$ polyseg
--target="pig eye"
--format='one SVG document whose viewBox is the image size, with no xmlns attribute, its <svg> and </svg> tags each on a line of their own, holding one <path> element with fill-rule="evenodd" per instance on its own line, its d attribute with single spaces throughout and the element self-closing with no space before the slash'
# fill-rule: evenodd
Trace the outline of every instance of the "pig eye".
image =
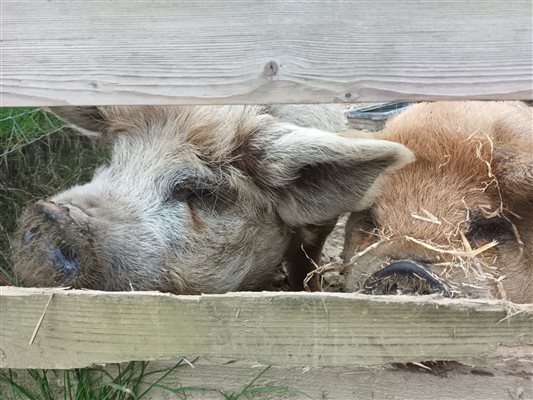
<svg viewBox="0 0 533 400">
<path fill-rule="evenodd" d="M 195 188 L 180 186 L 175 186 L 172 192 L 171 199 L 175 201 L 184 202 L 191 202 L 198 199 L 204 199 L 209 198 L 214 195 L 213 191 L 211 189 L 201 188 Z"/>
<path fill-rule="evenodd" d="M 469 240 L 473 241 L 488 240 L 486 241 L 498 240 L 502 240 L 514 238 L 514 233 L 512 223 L 505 218 L 501 217 L 486 218 L 482 216 L 474 216 L 470 221 L 469 227 L 466 235 Z"/>
</svg>

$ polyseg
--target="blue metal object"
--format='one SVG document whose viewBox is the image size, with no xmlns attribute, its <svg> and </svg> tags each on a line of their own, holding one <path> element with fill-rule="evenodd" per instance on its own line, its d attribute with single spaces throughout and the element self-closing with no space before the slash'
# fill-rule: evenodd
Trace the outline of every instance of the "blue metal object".
<svg viewBox="0 0 533 400">
<path fill-rule="evenodd" d="M 352 119 L 361 119 L 378 121 L 382 121 L 387 119 L 393 115 L 398 113 L 410 105 L 412 103 L 404 102 L 390 102 L 386 103 L 373 104 L 374 105 L 356 109 L 350 109 L 345 112 L 346 117 Z"/>
</svg>

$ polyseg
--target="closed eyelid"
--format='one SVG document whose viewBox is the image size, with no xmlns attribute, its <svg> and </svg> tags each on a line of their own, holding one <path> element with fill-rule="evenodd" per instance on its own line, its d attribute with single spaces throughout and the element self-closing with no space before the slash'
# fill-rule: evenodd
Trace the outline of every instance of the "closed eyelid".
<svg viewBox="0 0 533 400">
<path fill-rule="evenodd" d="M 204 189 L 216 188 L 217 185 L 211 181 L 207 179 L 193 177 L 181 178 L 172 180 L 170 184 L 171 188 Z"/>
<path fill-rule="evenodd" d="M 467 237 L 474 238 L 484 236 L 493 236 L 514 235 L 513 223 L 506 218 L 498 216 L 491 218 L 486 218 L 481 215 L 476 213 L 470 218 L 469 225 L 467 232 Z"/>
</svg>

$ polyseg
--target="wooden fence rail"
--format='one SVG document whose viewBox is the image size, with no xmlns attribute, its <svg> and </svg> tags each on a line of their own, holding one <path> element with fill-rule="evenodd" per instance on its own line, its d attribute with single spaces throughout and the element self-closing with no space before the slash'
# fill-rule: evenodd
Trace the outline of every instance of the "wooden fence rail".
<svg viewBox="0 0 533 400">
<path fill-rule="evenodd" d="M 398 100 L 481 99 L 533 99 L 533 3 L 529 0 L 330 0 L 224 0 L 94 0 L 0 0 L 0 106 L 28 106 L 122 104 L 201 104 L 366 102 Z M 118 293 L 55 289 L 29 289 L 0 286 L 0 368 L 30 368 L 63 369 L 134 360 L 165 360 L 201 356 L 197 369 L 181 373 L 177 384 L 200 385 L 208 381 L 219 390 L 240 383 L 245 372 L 258 362 L 274 366 L 270 372 L 278 383 L 300 382 L 315 398 L 361 398 L 524 399 L 533 397 L 533 305 L 514 305 L 507 302 L 439 299 L 432 297 L 365 296 L 354 294 L 294 293 L 232 293 L 224 295 L 178 296 L 152 292 Z M 446 380 L 437 374 L 422 376 L 389 364 L 430 361 L 450 360 L 477 366 L 456 365 L 446 372 Z M 302 394 L 291 393 L 289 398 L 308 398 Z"/>
<path fill-rule="evenodd" d="M 528 0 L 379 0 L 335 1 L 253 0 L 183 0 L 177 1 L 155 0 L 3 0 L 0 4 L 2 14 L 1 105 L 136 104 L 296 103 L 439 99 L 532 99 L 532 2 Z"/>
<path fill-rule="evenodd" d="M 179 296 L 150 292 L 117 293 L 54 289 L 25 289 L 3 286 L 0 290 L 0 368 L 72 368 L 104 363 L 138 360 L 157 360 L 188 356 L 206 356 L 258 361 L 282 366 L 312 366 L 371 365 L 439 360 L 452 360 L 481 365 L 505 358 L 510 348 L 519 347 L 524 354 L 531 354 L 533 342 L 533 305 L 514 305 L 504 302 L 388 296 L 377 297 L 354 294 L 294 293 L 232 293 L 224 295 Z"/>
</svg>

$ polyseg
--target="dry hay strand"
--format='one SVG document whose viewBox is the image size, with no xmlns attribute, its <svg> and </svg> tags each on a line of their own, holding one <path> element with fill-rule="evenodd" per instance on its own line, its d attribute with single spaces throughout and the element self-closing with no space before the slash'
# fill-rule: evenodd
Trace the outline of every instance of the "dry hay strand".
<svg viewBox="0 0 533 400">
<path fill-rule="evenodd" d="M 319 290 L 323 291 L 326 289 L 333 289 L 336 291 L 341 291 L 342 285 L 338 277 L 326 276 L 328 272 L 336 272 L 341 274 L 349 268 L 353 268 L 356 264 L 355 260 L 375 249 L 382 244 L 389 240 L 388 238 L 384 238 L 380 235 L 381 239 L 353 255 L 348 263 L 337 262 L 332 262 L 319 266 L 309 257 L 302 246 L 301 248 L 308 260 L 314 265 L 315 269 L 308 273 L 304 281 L 304 289 L 307 291 L 311 291 L 309 284 L 310 281 L 316 274 L 319 278 Z"/>
<path fill-rule="evenodd" d="M 439 260 L 441 255 L 444 263 L 433 263 L 427 269 L 439 282 L 443 282 L 453 297 L 469 297 L 474 298 L 495 296 L 501 299 L 507 298 L 502 282 L 506 276 L 500 276 L 496 267 L 491 266 L 495 262 L 486 256 L 488 250 L 495 248 L 499 244 L 497 240 L 474 246 L 467 238 L 464 232 L 468 229 L 470 218 L 470 210 L 464 197 L 462 200 L 466 210 L 465 218 L 454 226 L 452 231 L 446 234 L 448 244 L 437 244 L 430 239 L 420 239 L 410 236 L 398 236 L 391 232 L 379 231 L 375 234 L 377 241 L 355 254 L 347 264 L 331 263 L 321 267 L 315 266 L 315 270 L 309 273 L 305 281 L 305 287 L 313 276 L 320 275 L 321 286 L 323 286 L 323 274 L 333 270 L 343 271 L 349 268 L 356 268 L 359 259 L 375 250 L 384 243 L 399 240 L 406 240 L 417 244 L 432 253 L 436 253 Z M 492 170 L 494 144 L 489 136 L 483 141 L 475 137 L 476 131 L 468 139 L 477 141 L 476 156 L 486 166 L 488 178 L 478 190 L 485 191 L 490 187 L 494 188 L 499 198 L 497 207 L 483 204 L 479 206 L 485 218 L 503 217 L 512 225 L 515 238 L 520 250 L 519 260 L 524 252 L 524 243 L 517 228 L 507 215 L 518 217 L 504 206 L 499 183 Z M 411 277 L 391 275 L 382 279 L 381 288 L 372 291 L 377 294 L 394 292 L 405 294 L 425 294 L 432 292 L 424 278 L 415 275 Z M 445 218 L 439 219 L 426 208 L 420 207 L 418 213 L 411 212 L 412 219 L 436 225 L 435 230 L 450 224 Z M 357 282 L 360 291 L 365 292 L 365 282 L 379 269 L 366 273 L 361 270 Z M 390 263 L 390 258 L 380 259 L 382 268 Z M 489 157 L 484 157 L 487 153 L 487 146 L 490 146 Z"/>
<path fill-rule="evenodd" d="M 461 297 L 474 298 L 490 296 L 490 286 L 498 291 L 500 298 L 505 299 L 506 298 L 501 281 L 504 277 L 498 276 L 498 271 L 491 267 L 482 256 L 484 252 L 498 245 L 498 241 L 493 241 L 477 247 L 473 248 L 462 231 L 459 234 L 463 249 L 451 248 L 436 245 L 428 241 L 424 241 L 409 237 L 405 238 L 431 251 L 438 253 L 452 256 L 452 260 L 445 262 L 432 264 L 432 273 L 436 276 L 439 281 L 444 282 L 449 290 L 452 297 Z"/>
<path fill-rule="evenodd" d="M 415 219 L 421 220 L 427 222 L 433 223 L 439 225 L 443 224 L 442 223 L 436 216 L 424 208 L 421 208 L 421 211 L 427 216 L 421 216 L 414 212 L 411 213 L 411 216 Z"/>
<path fill-rule="evenodd" d="M 315 269 L 307 274 L 304 280 L 304 289 L 309 292 L 311 290 L 309 286 L 309 281 L 317 274 L 319 278 L 319 290 L 323 291 L 341 284 L 338 282 L 330 282 L 333 280 L 331 279 L 326 283 L 326 278 L 325 276 L 327 272 L 336 271 L 343 271 L 351 265 L 347 264 L 344 264 L 340 262 L 332 262 L 325 264 L 321 266 L 318 266 L 313 262 Z M 340 288 L 337 289 L 340 291 Z"/>
<path fill-rule="evenodd" d="M 413 296 L 434 294 L 438 291 L 428 283 L 426 279 L 420 276 L 416 274 L 405 275 L 403 274 L 392 274 L 380 279 L 375 282 L 369 282 L 370 280 L 366 279 L 364 283 L 364 289 L 360 290 L 368 294 L 379 295 L 388 295 L 392 294 L 401 295 L 409 295 Z"/>
<path fill-rule="evenodd" d="M 504 218 L 512 225 L 514 234 L 518 244 L 519 244 L 520 253 L 519 258 L 522 257 L 524 249 L 524 244 L 517 228 L 512 222 L 506 214 L 510 214 L 517 218 L 522 219 L 519 215 L 505 208 L 499 182 L 497 178 L 492 171 L 492 166 L 494 155 L 494 144 L 489 135 L 485 135 L 486 138 L 490 146 L 490 159 L 488 160 L 483 159 L 481 152 L 483 145 L 480 141 L 476 151 L 476 157 L 482 161 L 487 167 L 487 174 L 490 180 L 490 181 L 485 184 L 485 188 L 481 189 L 484 191 L 491 185 L 495 185 L 499 200 L 499 207 L 491 213 L 482 207 L 480 207 L 486 218 L 491 218 L 499 216 Z"/>
<path fill-rule="evenodd" d="M 406 239 L 413 242 L 418 244 L 425 248 L 438 253 L 444 254 L 448 254 L 454 256 L 473 258 L 477 256 L 487 250 L 498 245 L 498 241 L 493 241 L 486 244 L 475 249 L 472 249 L 466 238 L 462 232 L 459 232 L 463 240 L 463 244 L 465 244 L 466 252 L 465 250 L 447 249 L 440 246 L 437 246 L 428 241 L 423 241 L 409 236 L 405 236 Z"/>
<path fill-rule="evenodd" d="M 370 291 L 368 285 L 369 280 L 375 274 L 393 261 L 402 261 L 400 260 L 392 260 L 388 257 L 380 260 L 382 268 L 366 273 L 361 271 L 356 281 L 356 291 L 362 293 L 424 295 L 440 292 L 447 297 L 467 297 L 474 298 L 485 297 L 489 295 L 489 286 L 497 287 L 498 279 L 504 279 L 496 276 L 497 271 L 492 270 L 489 264 L 481 257 L 483 253 L 497 245 L 496 240 L 474 248 L 460 230 L 458 235 L 461 239 L 454 244 L 451 239 L 448 246 L 437 245 L 428 240 L 422 240 L 407 236 L 393 238 L 391 234 L 378 233 L 379 240 L 354 255 L 348 264 L 331 266 L 325 266 L 314 271 L 310 274 L 309 279 L 315 273 L 320 273 L 331 268 L 339 269 L 356 268 L 357 262 L 361 257 L 375 250 L 385 243 L 403 239 L 413 242 L 432 252 L 442 255 L 451 256 L 451 260 L 422 267 L 435 281 L 430 284 L 426 277 L 419 276 L 415 273 L 408 275 L 397 273 L 381 278 L 378 283 L 374 281 Z M 445 290 L 436 289 L 435 282 L 436 280 Z M 500 283 L 500 298 L 506 298 Z M 426 214 L 428 219 L 435 220 L 434 216 L 428 212 L 430 215 Z"/>
<path fill-rule="evenodd" d="M 365 282 L 380 270 L 379 266 L 371 271 L 372 263 L 364 264 L 368 259 L 365 255 L 372 257 L 372 253 L 375 252 L 374 262 L 379 262 L 382 268 L 394 261 L 387 257 L 381 258 L 377 249 L 385 243 L 398 240 L 406 240 L 417 244 L 435 255 L 440 262 L 432 263 L 425 268 L 429 274 L 444 285 L 452 297 L 482 298 L 497 297 L 504 300 L 507 298 L 502 282 L 506 278 L 498 274 L 498 269 L 493 266 L 496 255 L 488 250 L 494 249 L 499 243 L 495 240 L 477 245 L 469 241 L 464 233 L 470 227 L 470 209 L 464 197 L 462 201 L 466 210 L 465 219 L 453 225 L 443 217 L 439 218 L 426 208 L 420 207 L 418 211 L 411 213 L 411 217 L 421 223 L 430 223 L 435 225 L 435 230 L 447 228 L 445 232 L 445 243 L 436 244 L 439 231 L 435 231 L 435 239 L 427 238 L 421 239 L 407 235 L 403 236 L 381 230 L 375 231 L 376 241 L 354 255 L 346 265 L 336 262 L 317 267 L 306 276 L 304 285 L 309 291 L 308 282 L 318 274 L 322 291 L 324 286 L 324 275 L 332 271 L 338 272 L 352 269 L 352 276 L 355 280 L 355 291 L 365 293 Z M 490 137 L 475 136 L 479 132 L 474 132 L 467 140 L 475 140 L 476 156 L 486 167 L 487 178 L 478 190 L 485 191 L 490 189 L 497 193 L 500 202 L 495 205 L 480 204 L 479 208 L 485 218 L 503 217 L 512 225 L 515 238 L 520 250 L 518 259 L 522 258 L 524 243 L 517 228 L 509 218 L 513 217 L 520 218 L 504 206 L 499 183 L 492 170 L 494 145 Z M 425 278 L 416 275 L 408 276 L 395 273 L 388 276 L 384 276 L 378 286 L 372 289 L 373 294 L 391 294 L 391 293 L 416 295 L 434 293 L 434 287 L 430 287 Z"/>
<path fill-rule="evenodd" d="M 381 245 L 385 243 L 390 241 L 389 237 L 383 238 L 380 235 L 381 239 L 368 246 L 364 249 L 356 253 L 352 256 L 350 260 L 350 264 L 355 263 L 356 260 L 369 252 L 374 250 Z"/>
<path fill-rule="evenodd" d="M 506 295 L 501 282 L 505 277 L 497 276 L 497 271 L 492 270 L 483 257 L 483 253 L 497 246 L 499 242 L 495 240 L 477 247 L 473 248 L 463 232 L 468 225 L 470 218 L 470 211 L 464 197 L 462 201 L 466 210 L 465 220 L 458 223 L 453 231 L 448 237 L 449 247 L 440 246 L 436 245 L 429 240 L 421 240 L 405 235 L 406 239 L 436 253 L 451 256 L 453 259 L 443 271 L 439 274 L 439 278 L 444 279 L 451 288 L 456 297 L 468 297 L 468 291 L 482 290 L 486 285 L 486 281 L 491 280 L 500 298 L 505 299 Z M 494 144 L 490 137 L 486 136 L 487 142 L 484 143 L 477 138 L 476 157 L 486 165 L 488 179 L 480 190 L 485 191 L 491 186 L 495 187 L 499 199 L 499 203 L 496 209 L 487 205 L 479 205 L 485 218 L 504 217 L 513 227 L 514 234 L 520 249 L 519 259 L 523 253 L 523 243 L 517 228 L 506 215 L 506 210 L 504 206 L 499 183 L 492 171 Z M 437 223 L 438 219 L 431 214 L 423 211 L 426 217 L 413 215 L 413 218 L 429 222 Z M 465 280 L 457 283 L 452 279 L 453 271 L 459 267 L 464 274 Z M 482 155 L 482 149 L 488 143 L 490 147 L 490 158 L 485 160 Z M 461 249 L 454 245 L 452 237 L 460 237 Z M 465 140 L 471 140 L 479 132 L 475 131 Z"/>
</svg>

